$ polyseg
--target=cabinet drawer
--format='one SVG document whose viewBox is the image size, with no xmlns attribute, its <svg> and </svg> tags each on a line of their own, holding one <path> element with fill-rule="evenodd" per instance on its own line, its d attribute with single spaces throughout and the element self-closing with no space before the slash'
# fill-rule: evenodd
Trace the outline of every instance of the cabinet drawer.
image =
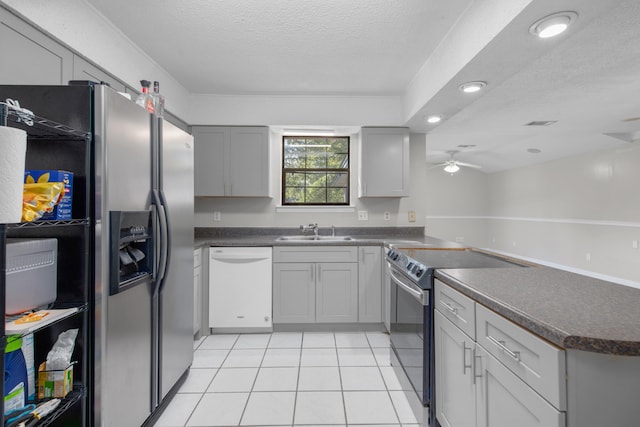
<svg viewBox="0 0 640 427">
<path fill-rule="evenodd" d="M 202 260 L 202 250 L 200 249 L 195 249 L 194 252 L 194 268 L 201 266 Z"/>
<path fill-rule="evenodd" d="M 473 300 L 448 286 L 436 279 L 435 282 L 435 291 L 434 300 L 435 308 L 470 337 L 475 339 L 475 304 Z"/>
<path fill-rule="evenodd" d="M 566 384 L 565 351 L 552 345 L 483 306 L 477 304 L 476 313 L 477 342 L 516 375 L 561 411 L 566 410 Z"/>
<path fill-rule="evenodd" d="M 318 262 L 358 262 L 357 246 L 326 246 L 320 247 L 298 246 L 285 246 L 277 247 L 273 247 L 273 262 L 309 262 L 313 263 Z"/>
</svg>

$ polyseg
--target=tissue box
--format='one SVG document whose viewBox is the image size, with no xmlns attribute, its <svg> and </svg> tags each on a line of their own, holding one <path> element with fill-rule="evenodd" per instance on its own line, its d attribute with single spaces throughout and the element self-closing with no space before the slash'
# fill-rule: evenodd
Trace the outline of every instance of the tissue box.
<svg viewBox="0 0 640 427">
<path fill-rule="evenodd" d="M 46 213 L 43 216 L 40 220 L 65 220 L 72 219 L 72 206 L 73 184 L 73 173 L 68 171 L 60 170 L 25 170 L 25 183 L 30 182 L 60 182 L 64 183 L 64 194 L 60 202 L 54 208 L 52 212 Z"/>
<path fill-rule="evenodd" d="M 73 384 L 73 364 L 70 364 L 65 370 L 56 370 L 46 371 L 46 362 L 44 362 L 39 365 L 38 372 L 38 399 L 55 398 L 63 398 L 72 390 Z"/>
</svg>

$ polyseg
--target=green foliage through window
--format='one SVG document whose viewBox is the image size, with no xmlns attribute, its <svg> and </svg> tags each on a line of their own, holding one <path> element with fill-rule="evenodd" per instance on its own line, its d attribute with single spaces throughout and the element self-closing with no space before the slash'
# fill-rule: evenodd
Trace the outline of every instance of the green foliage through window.
<svg viewBox="0 0 640 427">
<path fill-rule="evenodd" d="M 349 205 L 349 137 L 283 136 L 283 164 L 282 171 L 283 205 Z"/>
</svg>

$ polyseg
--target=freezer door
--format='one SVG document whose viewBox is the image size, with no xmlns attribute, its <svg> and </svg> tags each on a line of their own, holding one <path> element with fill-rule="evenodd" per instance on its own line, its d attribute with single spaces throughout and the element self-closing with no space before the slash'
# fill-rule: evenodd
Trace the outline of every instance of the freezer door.
<svg viewBox="0 0 640 427">
<path fill-rule="evenodd" d="M 151 114 L 109 88 L 102 86 L 95 89 L 95 104 L 96 226 L 95 351 L 95 402 L 94 415 L 96 427 L 140 426 L 151 412 L 151 288 L 148 282 L 128 289 L 116 295 L 109 296 L 110 225 L 109 219 L 111 211 L 142 211 L 150 209 L 151 171 Z"/>
<path fill-rule="evenodd" d="M 193 358 L 193 261 L 194 210 L 193 137 L 168 122 L 160 121 L 161 153 L 159 182 L 169 225 L 170 254 L 168 268 L 159 292 L 160 342 L 161 350 L 159 356 L 160 371 L 159 375 L 160 389 L 159 402 L 163 399 L 181 376 L 191 365 Z"/>
</svg>

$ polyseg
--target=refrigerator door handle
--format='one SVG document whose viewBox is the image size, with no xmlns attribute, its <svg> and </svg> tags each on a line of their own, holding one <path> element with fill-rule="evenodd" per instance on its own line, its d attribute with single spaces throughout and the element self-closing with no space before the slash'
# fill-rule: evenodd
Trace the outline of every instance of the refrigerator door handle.
<svg viewBox="0 0 640 427">
<path fill-rule="evenodd" d="M 164 234 L 165 232 L 164 241 L 164 261 L 163 272 L 162 276 L 159 281 L 159 292 L 163 291 L 166 281 L 167 274 L 169 267 L 171 264 L 171 255 L 172 257 L 171 248 L 170 221 L 167 205 L 166 198 L 163 191 L 160 189 L 159 195 L 162 206 L 162 210 L 164 218 Z"/>
<path fill-rule="evenodd" d="M 167 265 L 168 230 L 167 223 L 166 211 L 162 203 L 162 199 L 157 189 L 152 191 L 153 202 L 158 220 L 158 244 L 160 249 L 159 254 L 159 258 L 157 266 L 156 284 L 160 284 L 153 290 L 156 292 L 161 288 L 166 273 Z"/>
</svg>

